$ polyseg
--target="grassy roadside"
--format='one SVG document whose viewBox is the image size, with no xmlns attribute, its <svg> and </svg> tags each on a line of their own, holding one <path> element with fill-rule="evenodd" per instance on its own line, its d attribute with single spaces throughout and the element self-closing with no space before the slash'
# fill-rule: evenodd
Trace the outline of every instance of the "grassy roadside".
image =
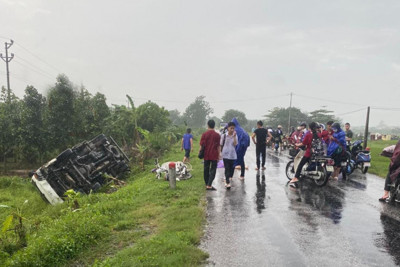
<svg viewBox="0 0 400 267">
<path fill-rule="evenodd" d="M 388 141 L 384 141 L 380 140 L 378 141 L 369 141 L 368 146 L 370 147 L 371 151 L 371 166 L 368 171 L 370 173 L 375 174 L 381 177 L 385 178 L 387 174 L 390 161 L 390 158 L 380 156 L 380 154 L 385 147 L 396 144 L 398 142 L 394 140 Z"/>
<path fill-rule="evenodd" d="M 23 208 L 24 222 L 27 234 L 27 247 L 9 256 L 6 249 L 0 247 L 0 266 L 190 266 L 200 265 L 208 256 L 198 248 L 205 221 L 205 193 L 203 184 L 201 162 L 193 155 L 193 178 L 187 181 L 178 182 L 176 190 L 169 190 L 167 182 L 156 179 L 149 171 L 153 166 L 146 166 L 147 171 L 128 179 L 128 185 L 111 194 L 100 193 L 77 198 L 81 209 L 76 212 L 72 212 L 67 202 L 54 207 L 43 202 L 31 184 L 19 178 L 0 178 L 0 204 L 19 206 L 28 198 L 28 204 Z M 172 160 L 177 161 L 182 159 L 183 155 L 178 146 L 174 146 L 164 157 L 164 161 Z M 0 210 L 0 224 L 4 221 L 9 211 Z M 194 151 L 198 150 L 197 143 Z"/>
</svg>

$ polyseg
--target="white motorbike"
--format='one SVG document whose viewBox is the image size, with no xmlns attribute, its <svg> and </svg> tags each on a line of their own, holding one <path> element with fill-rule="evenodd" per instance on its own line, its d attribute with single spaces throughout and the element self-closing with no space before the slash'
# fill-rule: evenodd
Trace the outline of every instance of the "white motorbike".
<svg viewBox="0 0 400 267">
<path fill-rule="evenodd" d="M 192 178 L 191 172 L 193 168 L 192 169 L 192 164 L 179 161 L 177 162 L 173 162 L 175 163 L 176 173 L 176 181 L 185 180 Z M 156 179 L 161 179 L 164 175 L 164 179 L 168 181 L 169 179 L 168 171 L 169 169 L 169 164 L 172 162 L 166 162 L 160 165 L 158 159 L 155 160 L 155 165 L 156 167 L 151 171 L 156 174 Z"/>
</svg>

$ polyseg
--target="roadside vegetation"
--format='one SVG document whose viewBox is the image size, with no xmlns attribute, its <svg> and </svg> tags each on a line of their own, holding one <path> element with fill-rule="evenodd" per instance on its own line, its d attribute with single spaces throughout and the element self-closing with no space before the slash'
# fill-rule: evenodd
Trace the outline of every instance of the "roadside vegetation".
<svg viewBox="0 0 400 267">
<path fill-rule="evenodd" d="M 397 142 L 397 140 L 384 141 L 380 140 L 378 141 L 369 141 L 368 146 L 370 147 L 371 151 L 371 166 L 368 171 L 370 173 L 375 174 L 381 177 L 386 178 L 390 161 L 390 158 L 384 157 L 380 155 L 380 154 L 384 148 L 391 145 L 395 145 Z"/>
<path fill-rule="evenodd" d="M 178 182 L 176 190 L 169 190 L 167 181 L 157 180 L 149 170 L 153 167 L 150 162 L 144 166 L 145 171 L 127 178 L 128 184 L 112 194 L 100 193 L 83 196 L 75 195 L 68 201 L 60 205 L 52 206 L 44 202 L 34 188 L 27 180 L 15 177 L 0 178 L 0 202 L 1 206 L 0 222 L 3 222 L 0 238 L 0 266 L 144 266 L 189 266 L 200 265 L 208 256 L 198 248 L 205 221 L 205 211 L 204 190 L 201 172 L 202 168 L 200 160 L 192 160 L 193 170 L 193 179 Z M 170 160 L 181 160 L 182 153 L 176 144 L 163 158 Z M 4 223 L 11 214 L 15 214 L 19 210 L 22 220 L 21 226 L 18 217 L 6 228 Z"/>
</svg>

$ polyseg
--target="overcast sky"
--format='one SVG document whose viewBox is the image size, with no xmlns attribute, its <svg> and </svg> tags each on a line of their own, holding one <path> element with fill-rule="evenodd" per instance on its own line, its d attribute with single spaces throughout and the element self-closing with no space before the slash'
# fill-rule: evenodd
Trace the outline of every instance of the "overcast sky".
<svg viewBox="0 0 400 267">
<path fill-rule="evenodd" d="M 16 42 L 9 50 L 16 55 L 10 65 L 12 90 L 22 98 L 26 84 L 33 84 L 42 94 L 54 83 L 56 75 L 63 72 L 77 85 L 83 84 L 91 93 L 101 92 L 105 94 L 110 104 L 127 104 L 125 94 L 132 95 L 136 105 L 152 100 L 168 109 L 177 109 L 183 112 L 187 105 L 198 95 L 204 95 L 211 104 L 216 116 L 222 116 L 226 109 L 234 108 L 245 112 L 248 118 L 259 119 L 275 106 L 288 107 L 289 95 L 293 91 L 293 104 L 305 111 L 311 111 L 324 106 L 338 114 L 356 112 L 340 116 L 354 125 L 364 125 L 366 106 L 398 108 L 392 111 L 371 109 L 371 121 L 374 126 L 383 120 L 386 124 L 399 126 L 400 106 L 400 0 L 338 0 L 334 1 L 306 0 L 248 0 L 244 1 L 232 0 L 221 1 L 215 0 L 132 0 L 128 1 L 80 0 L 0 0 L 1 15 L 0 20 L 0 50 L 4 55 L 4 43 L 9 37 Z M 0 85 L 6 85 L 5 62 L 0 62 Z"/>
</svg>

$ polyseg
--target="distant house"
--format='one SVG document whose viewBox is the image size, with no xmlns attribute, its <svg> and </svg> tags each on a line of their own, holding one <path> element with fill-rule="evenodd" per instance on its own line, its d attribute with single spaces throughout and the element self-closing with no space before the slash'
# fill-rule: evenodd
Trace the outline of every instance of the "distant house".
<svg viewBox="0 0 400 267">
<path fill-rule="evenodd" d="M 387 141 L 392 140 L 392 135 L 382 135 L 382 140 L 383 140 Z"/>
<path fill-rule="evenodd" d="M 376 134 L 371 134 L 370 136 L 370 140 L 382 140 L 386 141 L 393 140 L 399 139 L 397 138 L 399 137 L 388 134 L 386 135 L 387 134 L 374 133 Z"/>
</svg>

